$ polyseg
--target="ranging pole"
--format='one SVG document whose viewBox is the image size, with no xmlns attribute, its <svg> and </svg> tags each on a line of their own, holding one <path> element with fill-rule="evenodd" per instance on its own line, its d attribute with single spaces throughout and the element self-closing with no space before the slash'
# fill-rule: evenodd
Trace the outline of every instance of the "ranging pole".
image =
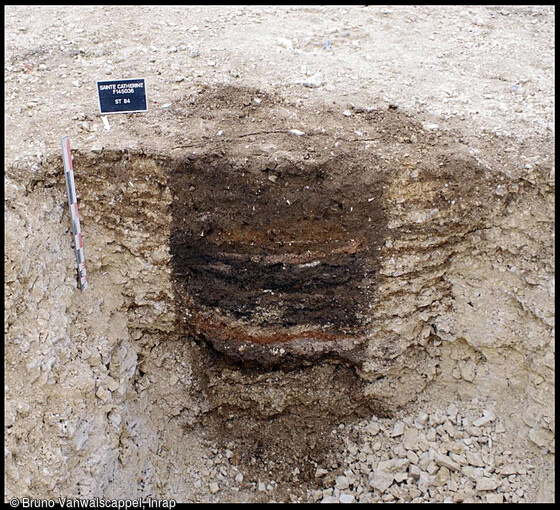
<svg viewBox="0 0 560 510">
<path fill-rule="evenodd" d="M 69 138 L 66 136 L 61 138 L 62 152 L 64 165 L 69 207 L 74 238 L 76 259 L 77 263 L 78 275 L 81 290 L 87 289 L 87 276 L 85 266 L 85 259 L 79 218 L 77 201 L 71 155 Z"/>
</svg>

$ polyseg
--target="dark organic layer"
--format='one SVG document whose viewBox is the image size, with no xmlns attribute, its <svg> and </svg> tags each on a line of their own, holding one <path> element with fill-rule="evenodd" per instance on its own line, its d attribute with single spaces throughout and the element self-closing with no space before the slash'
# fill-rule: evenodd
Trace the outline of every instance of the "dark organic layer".
<svg viewBox="0 0 560 510">
<path fill-rule="evenodd" d="M 240 169 L 230 158 L 208 157 L 186 162 L 170 176 L 170 187 L 173 192 L 171 250 L 176 278 L 188 298 L 184 304 L 188 309 L 191 325 L 196 325 L 197 332 L 222 350 L 244 343 L 261 345 L 334 342 L 348 338 L 357 339 L 363 335 L 363 311 L 371 301 L 377 269 L 378 248 L 382 239 L 383 221 L 380 184 L 340 183 L 340 179 L 333 179 L 329 172 L 340 172 L 340 167 L 327 163 L 321 168 L 314 164 L 277 171 L 277 178 L 270 180 L 268 170 L 257 161 Z M 303 350 L 317 351 L 314 345 Z"/>
</svg>

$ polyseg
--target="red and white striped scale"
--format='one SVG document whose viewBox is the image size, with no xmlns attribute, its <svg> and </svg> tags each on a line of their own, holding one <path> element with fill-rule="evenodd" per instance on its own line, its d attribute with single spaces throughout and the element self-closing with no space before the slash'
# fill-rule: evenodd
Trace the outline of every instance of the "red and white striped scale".
<svg viewBox="0 0 560 510">
<path fill-rule="evenodd" d="M 66 136 L 61 138 L 63 160 L 64 164 L 67 193 L 75 245 L 75 250 L 78 272 L 78 276 L 81 290 L 87 289 L 87 277 L 85 265 L 85 259 L 78 209 L 71 155 L 69 138 Z"/>
</svg>

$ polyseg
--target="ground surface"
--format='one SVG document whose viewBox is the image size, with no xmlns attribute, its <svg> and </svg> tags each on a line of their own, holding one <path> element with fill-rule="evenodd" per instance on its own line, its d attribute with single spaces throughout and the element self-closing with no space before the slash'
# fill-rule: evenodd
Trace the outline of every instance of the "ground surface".
<svg viewBox="0 0 560 510">
<path fill-rule="evenodd" d="M 6 474 L 6 497 L 172 497 L 182 501 L 552 501 L 554 497 L 554 263 L 553 259 L 554 125 L 554 9 L 546 6 L 486 7 L 100 7 L 10 6 L 6 7 L 5 64 Z M 257 163 L 264 152 L 300 164 L 308 157 L 312 168 L 331 168 L 317 155 L 324 141 L 325 153 L 344 161 L 384 151 L 377 165 L 389 175 L 383 197 L 386 231 L 429 220 L 425 231 L 410 230 L 416 243 L 385 235 L 379 287 L 372 299 L 387 296 L 379 311 L 388 345 L 372 337 L 358 368 L 345 364 L 318 364 L 293 371 L 239 370 L 184 328 L 169 239 L 177 229 L 177 191 L 186 189 L 169 172 L 177 162 L 221 158 L 234 166 L 246 156 Z M 76 287 L 60 152 L 60 136 L 71 137 L 91 288 L 82 294 Z M 95 80 L 145 76 L 150 106 L 148 114 L 109 116 L 109 132 L 98 115 Z M 236 303 L 208 290 L 208 280 L 201 280 L 198 297 L 207 305 L 236 312 L 253 304 L 251 291 Z M 422 216 L 444 181 L 452 185 L 448 203 L 464 199 L 465 208 L 439 206 L 440 215 Z M 264 184 L 281 185 L 287 174 L 265 164 Z M 360 221 L 348 221 L 350 235 L 366 228 Z M 291 201 L 297 209 L 297 183 L 290 183 Z M 367 176 L 357 171 L 355 183 L 368 187 Z M 394 290 L 410 284 L 408 301 Z M 322 324 L 327 316 L 319 310 L 310 323 Z M 342 296 L 343 310 L 357 300 Z M 427 233 L 441 240 L 434 250 Z M 200 179 L 192 188 L 213 184 Z M 360 196 L 350 189 L 344 199 Z M 239 214 L 231 203 L 224 210 Z M 269 316 L 261 324 L 277 324 Z M 338 321 L 347 328 L 348 315 Z"/>
</svg>

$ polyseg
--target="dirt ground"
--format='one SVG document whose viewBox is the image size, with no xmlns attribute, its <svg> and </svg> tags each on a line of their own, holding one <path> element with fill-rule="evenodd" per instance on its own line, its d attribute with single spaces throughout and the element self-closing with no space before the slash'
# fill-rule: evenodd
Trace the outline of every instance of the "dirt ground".
<svg viewBox="0 0 560 510">
<path fill-rule="evenodd" d="M 550 6 L 326 6 L 266 7 L 6 6 L 5 11 L 5 401 L 5 497 L 170 498 L 186 502 L 272 501 L 375 502 L 554 502 L 554 8 Z M 108 116 L 109 130 L 99 116 L 95 80 L 145 77 L 149 112 Z M 90 287 L 82 293 L 77 287 L 60 147 L 64 135 L 70 136 Z"/>
</svg>

